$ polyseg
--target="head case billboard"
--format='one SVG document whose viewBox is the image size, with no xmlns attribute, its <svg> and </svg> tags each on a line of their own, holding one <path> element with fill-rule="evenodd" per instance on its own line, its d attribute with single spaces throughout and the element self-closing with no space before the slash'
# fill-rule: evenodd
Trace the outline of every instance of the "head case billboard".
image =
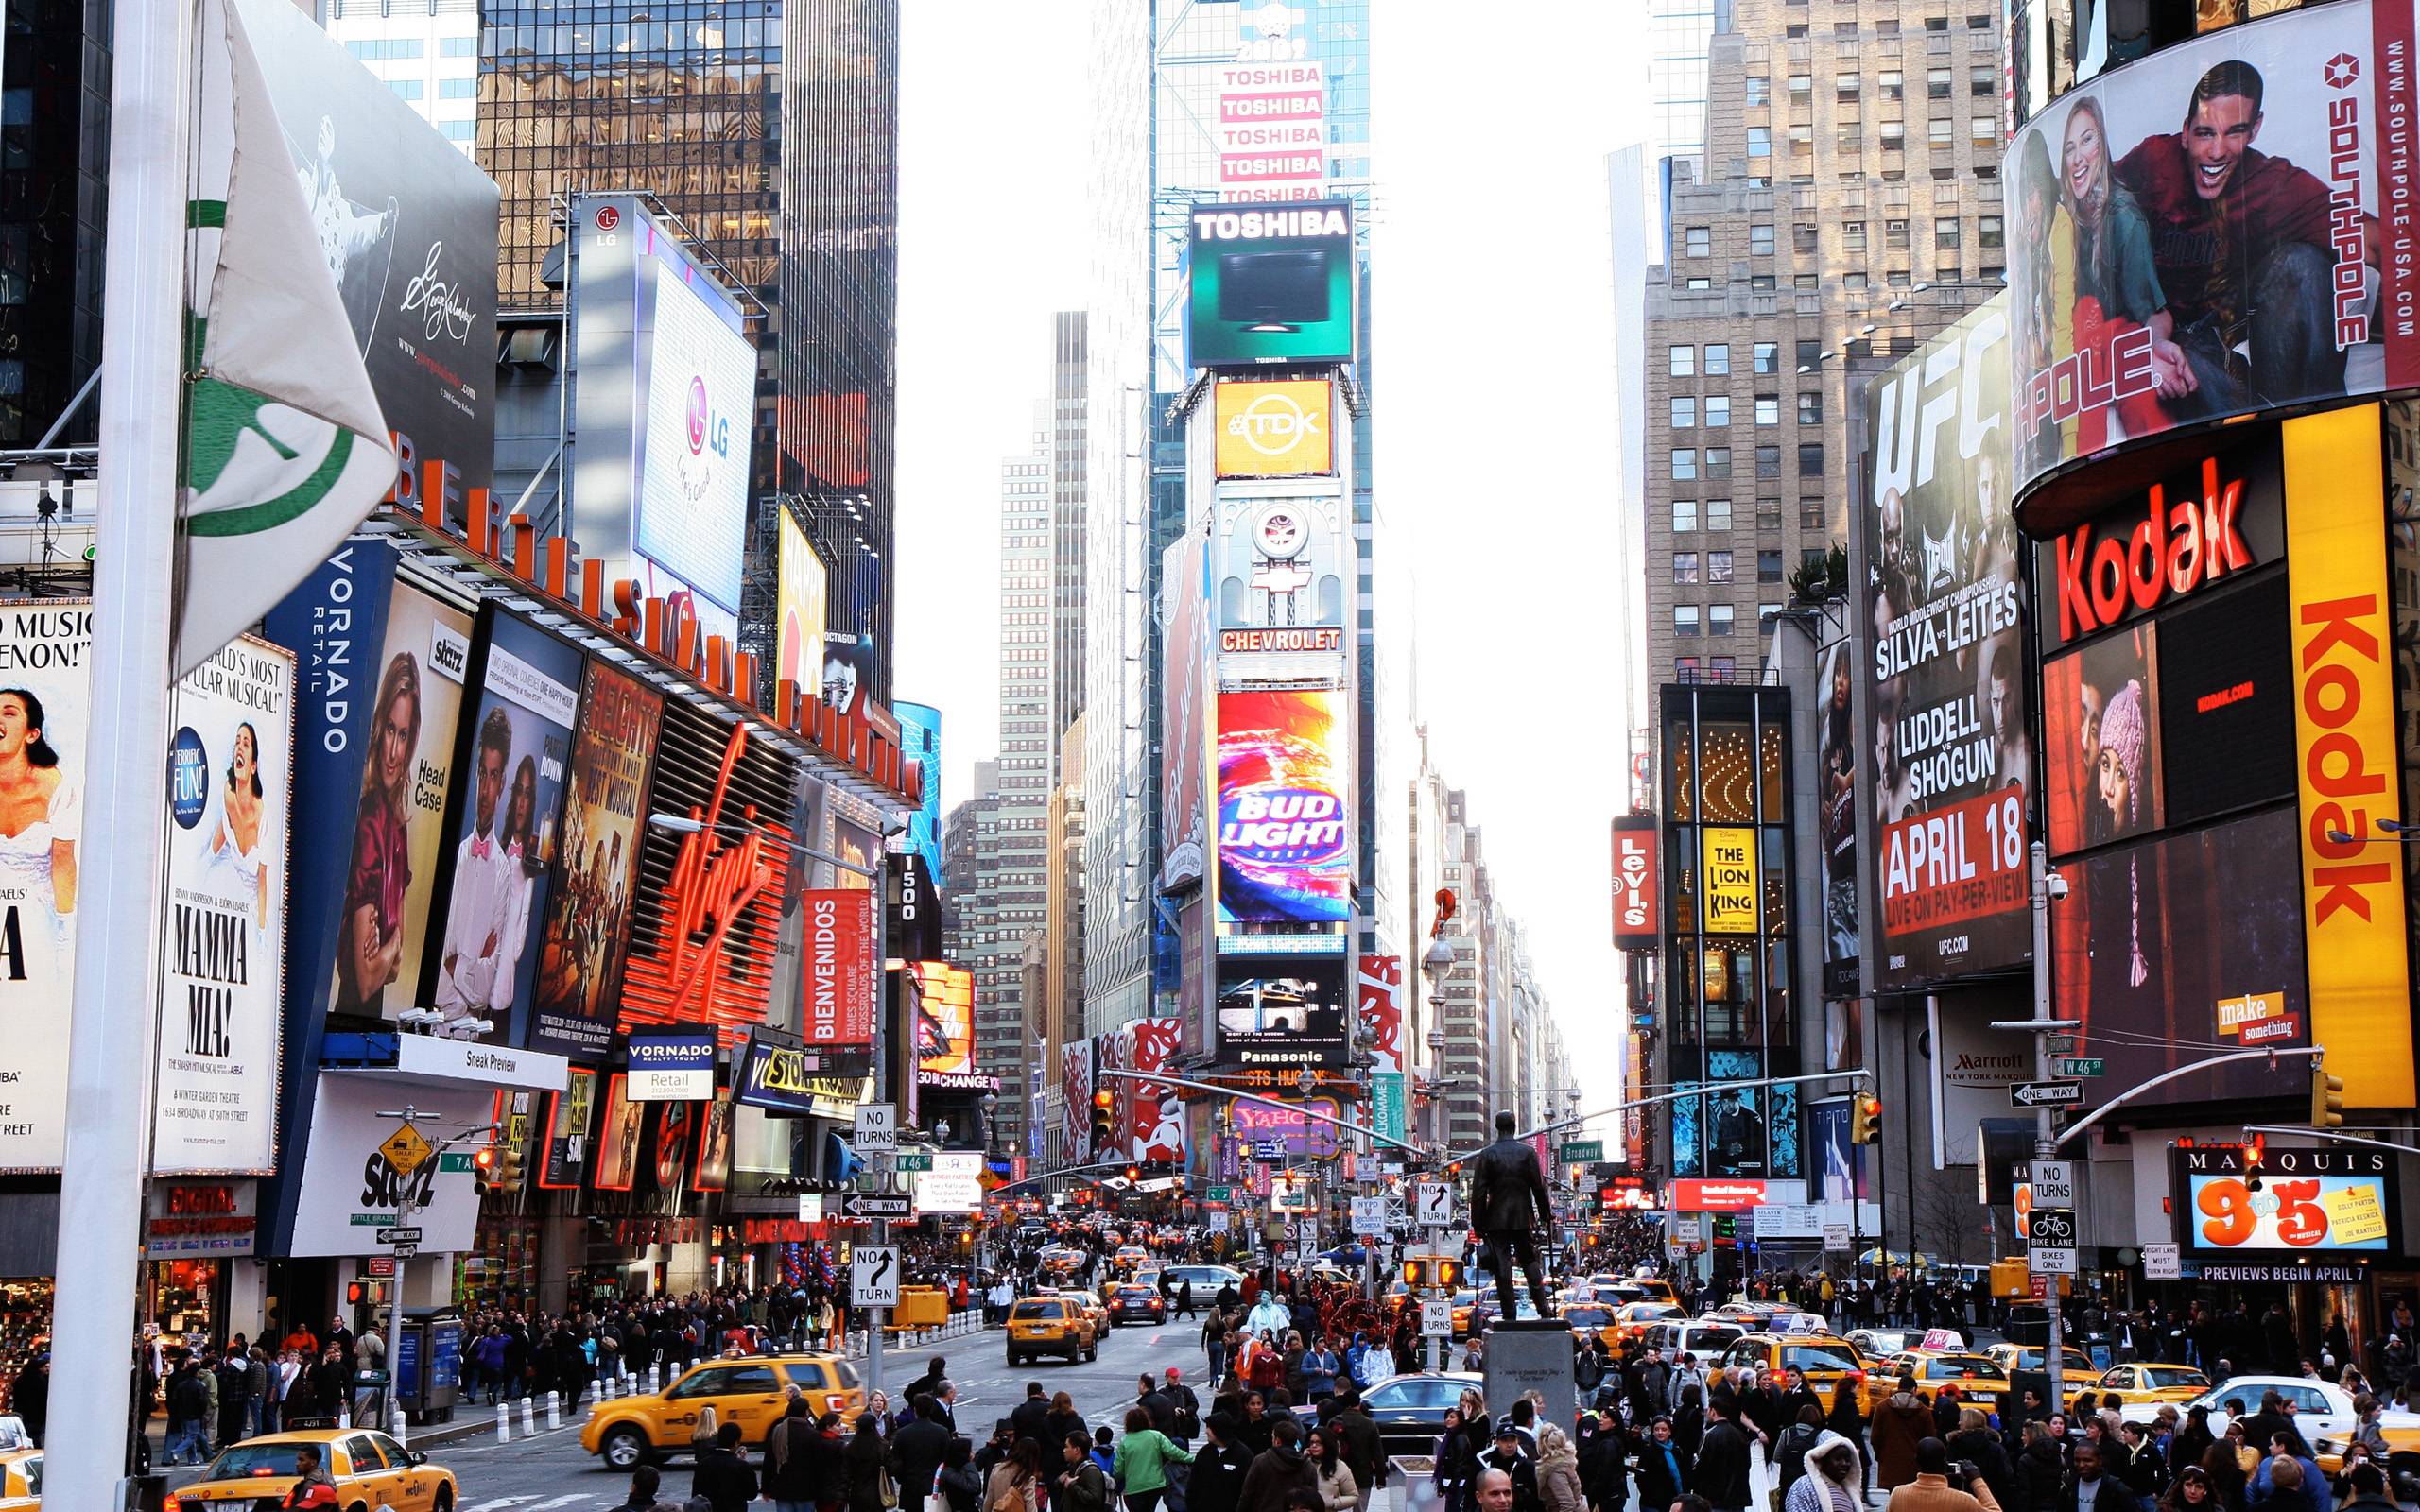
<svg viewBox="0 0 2420 1512">
<path fill-rule="evenodd" d="M 469 685 L 478 691 L 458 736 L 457 765 L 439 885 L 431 909 L 433 949 L 423 962 L 420 1000 L 443 1016 L 449 1035 L 498 1043 L 521 1044 L 537 965 L 533 924 L 543 918 L 579 704 L 582 655 L 576 647 L 492 602 L 484 607 Z"/>
<path fill-rule="evenodd" d="M 1126 1080 L 1119 1099 L 1125 1117 L 1121 1126 L 1125 1153 L 1137 1161 L 1183 1163 L 1186 1146 L 1184 1108 L 1179 1089 L 1167 1082 Z M 1179 1023 L 1175 1018 L 1147 1018 L 1130 1022 L 1115 1033 L 1123 1042 L 1123 1069 L 1145 1073 L 1167 1070 L 1177 1053 Z"/>
<path fill-rule="evenodd" d="M 189 674 L 177 686 L 167 785 L 169 949 L 163 969 L 153 1168 L 161 1174 L 268 1173 L 275 1163 L 287 907 L 287 868 L 293 774 L 294 655 L 257 639 L 243 636 Z"/>
<path fill-rule="evenodd" d="M 1347 798 L 1353 782 L 1348 693 L 1335 689 L 1221 691 L 1218 696 L 1218 900 L 1219 925 L 1315 925 L 1342 922 L 1350 916 L 1353 858 Z"/>
<path fill-rule="evenodd" d="M 2411 5 L 2354 0 L 2227 28 L 2100 76 L 2032 118 L 2013 140 L 2003 169 L 2016 207 L 2009 249 L 2016 470 L 2025 483 L 2112 445 L 2231 416 L 2419 383 L 2420 223 L 2389 211 L 2388 186 L 2410 183 L 2420 146 L 2401 126 L 2413 114 Z"/>
<path fill-rule="evenodd" d="M 1893 368 L 1869 390 L 1866 507 L 1860 536 L 1866 634 L 1874 844 L 1865 850 L 1876 885 L 1874 983 L 1889 990 L 2024 964 L 2031 949 L 2026 870 L 2031 763 L 2016 541 L 2009 497 L 2008 301 L 2003 295 L 1979 307 Z"/>
<path fill-rule="evenodd" d="M 1188 251 L 1190 284 L 1186 328 L 1188 364 L 1200 368 L 1353 361 L 1356 320 L 1353 206 L 1346 200 L 1268 205 L 1214 204 L 1198 206 L 1191 212 Z"/>
<path fill-rule="evenodd" d="M 529 1044 L 536 1049 L 593 1059 L 609 1052 L 617 1010 L 641 849 L 645 840 L 648 779 L 662 716 L 663 695 L 601 661 L 590 660 L 584 673 L 580 723 L 572 747 L 570 785 L 542 938 Z"/>
<path fill-rule="evenodd" d="M 1091 1137 L 1091 1122 L 1095 1074 L 1095 1045 L 1090 1038 L 1062 1044 L 1060 1055 L 1062 1103 L 1059 1163 L 1063 1166 L 1080 1165 L 1094 1159 Z"/>
</svg>

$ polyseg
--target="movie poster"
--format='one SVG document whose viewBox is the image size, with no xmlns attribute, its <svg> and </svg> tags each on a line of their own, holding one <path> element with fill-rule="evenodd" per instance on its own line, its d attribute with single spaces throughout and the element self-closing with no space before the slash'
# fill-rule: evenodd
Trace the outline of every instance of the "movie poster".
<svg viewBox="0 0 2420 1512">
<path fill-rule="evenodd" d="M 647 1113 L 650 1104 L 631 1100 L 627 1094 L 627 1075 L 614 1073 L 609 1079 L 601 1126 L 596 1141 L 594 1185 L 598 1191 L 629 1191 L 633 1187 L 638 1171 Z"/>
<path fill-rule="evenodd" d="M 645 833 L 648 781 L 661 721 L 662 695 L 601 661 L 590 660 L 585 666 L 579 723 L 572 747 L 570 781 L 562 816 L 562 835 L 549 889 L 528 1043 L 531 1048 L 584 1058 L 598 1058 L 610 1052 L 630 935 L 630 911 Z"/>
<path fill-rule="evenodd" d="M 75 927 L 90 698 L 91 606 L 87 601 L 0 607 L 0 1004 L 6 1004 L 10 1033 L 0 1037 L 0 1171 L 56 1171 L 61 1162 L 74 972 Z"/>
<path fill-rule="evenodd" d="M 440 1034 L 496 1043 L 522 1043 L 537 961 L 532 926 L 546 907 L 548 866 L 554 855 L 573 729 L 579 722 L 579 682 L 583 656 L 570 644 L 492 604 L 486 606 L 474 682 L 479 691 L 458 737 L 456 775 L 441 869 L 443 880 L 431 912 L 437 949 L 424 966 L 421 1000 L 443 1017 Z"/>
<path fill-rule="evenodd" d="M 168 810 L 166 954 L 163 964 L 153 1163 L 156 1174 L 267 1174 L 275 1164 L 292 781 L 296 661 L 294 654 L 247 635 L 182 679 L 175 695 L 166 799 Z"/>
<path fill-rule="evenodd" d="M 1818 715 L 1820 734 L 1818 783 L 1821 833 L 1824 855 L 1823 990 L 1826 1000 L 1856 996 L 1859 986 L 1858 848 L 1856 778 L 1858 739 L 1853 702 L 1855 639 L 1843 636 L 1823 653 L 1818 685 L 1823 702 Z"/>
<path fill-rule="evenodd" d="M 391 590 L 384 641 L 372 672 L 373 703 L 344 886 L 330 1000 L 332 1012 L 388 1019 L 414 1006 L 433 894 L 465 679 L 470 662 L 472 616 L 398 581 Z"/>
<path fill-rule="evenodd" d="M 2144 622 L 2092 642 L 2077 651 L 2046 662 L 2043 671 L 2047 824 L 2050 852 L 2060 855 L 2155 831 L 2165 826 L 2157 627 Z"/>
<path fill-rule="evenodd" d="M 1871 838 L 1862 865 L 1874 878 L 1874 986 L 1891 991 L 2025 964 L 2031 952 L 2027 856 L 2031 762 L 2016 536 L 2011 507 L 2006 297 L 1997 295 L 1893 367 L 1869 391 L 1869 485 L 1859 538 L 1866 624 L 1857 641 L 1868 659 L 1866 698 Z M 1829 752 L 1823 775 L 1837 783 Z"/>
<path fill-rule="evenodd" d="M 720 1191 L 726 1188 L 733 1161 L 735 1112 L 733 1089 L 724 1088 L 703 1108 L 693 1186 L 700 1192 Z"/>
<path fill-rule="evenodd" d="M 1223 690 L 1217 696 L 1219 768 L 1218 900 L 1221 925 L 1342 921 L 1350 918 L 1353 852 L 1345 796 L 1351 782 L 1349 700 L 1340 690 Z"/>
<path fill-rule="evenodd" d="M 567 1089 L 549 1094 L 548 1125 L 538 1185 L 550 1189 L 574 1189 L 580 1185 L 587 1167 L 598 1073 L 591 1068 L 575 1065 L 569 1069 Z"/>
<path fill-rule="evenodd" d="M 2420 343 L 2410 332 L 2420 225 L 2396 213 L 2380 185 L 2407 185 L 2412 174 L 2411 6 L 2356 3 L 2310 9 L 2201 37 L 2083 85 L 2030 120 L 2012 142 L 2002 174 L 2010 198 L 2008 248 L 2017 471 L 2026 482 L 2078 457 L 2179 426 L 2420 382 Z"/>
</svg>

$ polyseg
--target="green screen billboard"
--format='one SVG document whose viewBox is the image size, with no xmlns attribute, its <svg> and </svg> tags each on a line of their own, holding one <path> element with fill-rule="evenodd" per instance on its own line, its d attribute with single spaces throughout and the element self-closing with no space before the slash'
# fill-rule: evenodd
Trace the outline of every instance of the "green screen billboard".
<svg viewBox="0 0 2420 1512">
<path fill-rule="evenodd" d="M 1193 211 L 1189 242 L 1188 362 L 1198 369 L 1354 360 L 1355 267 L 1351 204 L 1347 201 L 1310 201 L 1270 205 L 1205 205 Z"/>
</svg>

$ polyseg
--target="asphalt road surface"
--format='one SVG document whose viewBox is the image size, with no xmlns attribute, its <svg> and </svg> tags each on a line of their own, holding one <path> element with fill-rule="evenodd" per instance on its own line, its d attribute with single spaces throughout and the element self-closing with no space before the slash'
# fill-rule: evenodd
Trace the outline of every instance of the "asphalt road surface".
<svg viewBox="0 0 2420 1512">
<path fill-rule="evenodd" d="M 950 1378 L 959 1387 L 957 1413 L 961 1431 L 980 1444 L 995 1421 L 1022 1400 L 1027 1381 L 1038 1381 L 1048 1391 L 1067 1390 L 1091 1422 L 1116 1425 L 1136 1392 L 1137 1375 L 1147 1368 L 1157 1374 L 1172 1365 L 1184 1369 L 1187 1383 L 1206 1397 L 1206 1363 L 1198 1342 L 1198 1322 L 1178 1322 L 1164 1326 L 1131 1326 L 1110 1331 L 1094 1363 L 1072 1365 L 1053 1359 L 1009 1370 L 1003 1334 L 995 1329 L 926 1349 L 885 1351 L 885 1379 L 893 1388 L 921 1375 L 934 1353 L 950 1360 Z M 456 1472 L 462 1493 L 458 1512 L 598 1512 L 623 1504 L 629 1481 L 582 1452 L 568 1414 L 564 1429 L 519 1439 L 501 1447 L 490 1434 L 425 1447 L 432 1459 Z M 666 1463 L 663 1496 L 678 1504 L 688 1493 L 690 1469 L 684 1458 Z M 473 1419 L 492 1423 L 492 1408 L 470 1409 Z M 191 1470 L 175 1472 L 172 1486 L 193 1478 Z"/>
</svg>

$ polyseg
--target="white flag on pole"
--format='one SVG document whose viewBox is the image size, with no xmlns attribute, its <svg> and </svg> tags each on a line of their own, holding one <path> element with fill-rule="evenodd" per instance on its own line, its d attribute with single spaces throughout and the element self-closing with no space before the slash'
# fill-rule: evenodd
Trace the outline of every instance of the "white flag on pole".
<svg viewBox="0 0 2420 1512">
<path fill-rule="evenodd" d="M 183 558 L 173 675 L 180 679 L 257 621 L 363 521 L 393 484 L 396 464 L 387 429 L 306 198 L 282 134 L 262 69 L 230 0 L 201 0 L 199 20 L 199 77 L 188 267 L 184 483 L 180 501 Z"/>
</svg>

